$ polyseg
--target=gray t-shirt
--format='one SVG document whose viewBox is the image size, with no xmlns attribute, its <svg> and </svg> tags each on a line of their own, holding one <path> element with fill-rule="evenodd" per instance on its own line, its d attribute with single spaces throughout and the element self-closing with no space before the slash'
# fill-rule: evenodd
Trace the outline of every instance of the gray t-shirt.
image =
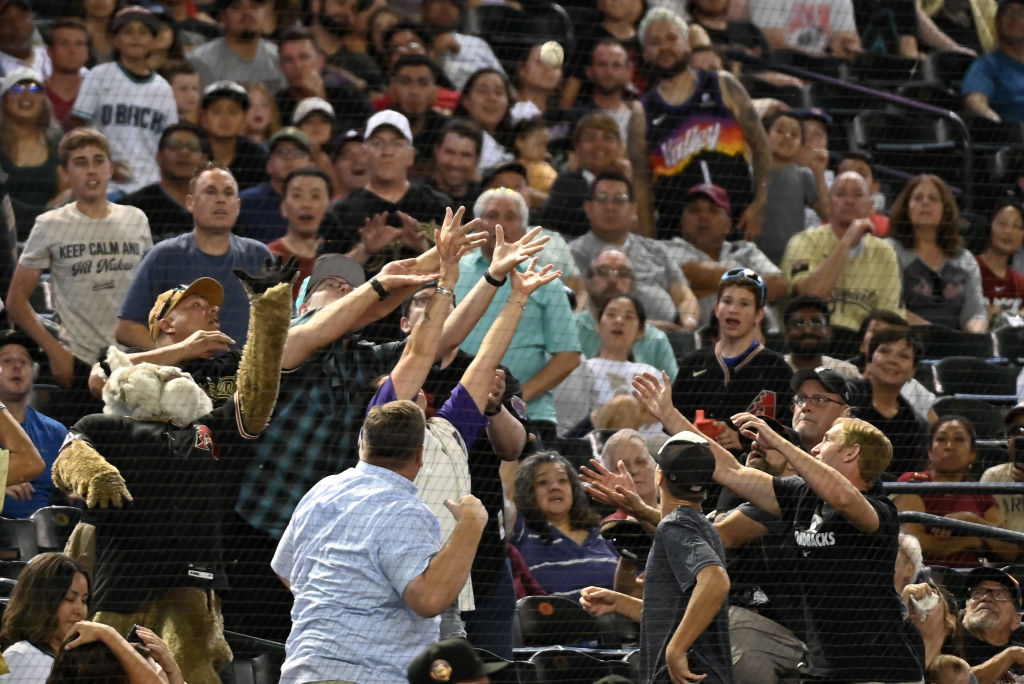
<svg viewBox="0 0 1024 684">
<path fill-rule="evenodd" d="M 647 318 L 651 320 L 676 321 L 677 309 L 668 291 L 670 286 L 676 283 L 688 284 L 678 263 L 670 259 L 662 243 L 630 232 L 621 246 L 599 240 L 592 232 L 588 232 L 568 244 L 582 274 L 588 272 L 593 259 L 601 252 L 607 249 L 616 249 L 625 253 L 631 260 L 634 273 L 635 294 L 645 307 Z"/>
<path fill-rule="evenodd" d="M 255 56 L 250 60 L 245 60 L 236 55 L 228 46 L 224 38 L 218 38 L 198 47 L 188 55 L 188 59 L 199 73 L 202 88 L 217 80 L 227 80 L 242 84 L 261 83 L 273 93 L 285 86 L 285 80 L 279 67 L 278 46 L 260 38 Z"/>
<path fill-rule="evenodd" d="M 645 571 L 645 595 L 650 598 L 643 605 L 640 642 L 642 681 L 661 684 L 670 682 L 664 651 L 685 613 L 696 584 L 696 576 L 705 568 L 714 565 L 725 567 L 725 554 L 721 540 L 713 526 L 699 509 L 681 506 L 666 516 L 658 526 Z M 688 654 L 688 662 L 691 672 L 708 675 L 703 684 L 726 684 L 732 682 L 728 613 L 728 601 L 723 601 L 714 619 L 693 644 Z"/>
<path fill-rule="evenodd" d="M 813 173 L 810 169 L 794 164 L 790 164 L 784 167 L 771 169 L 763 215 L 763 229 L 756 241 L 757 245 L 772 262 L 780 265 L 788 240 L 805 227 L 805 208 L 815 203 L 819 197 Z"/>
<path fill-rule="evenodd" d="M 116 341 L 114 332 L 117 309 L 128 290 L 139 263 L 152 246 L 151 232 L 145 213 L 134 207 L 109 203 L 110 215 L 102 219 L 90 218 L 79 211 L 75 202 L 38 216 L 18 264 L 30 269 L 49 270 L 55 309 L 61 320 L 60 340 L 76 357 L 90 364 L 98 360 L 100 353 Z"/>
</svg>

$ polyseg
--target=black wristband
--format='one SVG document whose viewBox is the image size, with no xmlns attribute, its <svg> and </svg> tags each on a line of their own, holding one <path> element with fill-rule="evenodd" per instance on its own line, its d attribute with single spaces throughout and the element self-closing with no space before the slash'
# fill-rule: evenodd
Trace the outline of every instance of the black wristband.
<svg viewBox="0 0 1024 684">
<path fill-rule="evenodd" d="M 491 285 L 495 287 L 501 287 L 506 283 L 508 279 L 508 274 L 500 281 L 496 279 L 490 274 L 486 269 L 483 278 Z"/>
<path fill-rule="evenodd" d="M 375 278 L 371 278 L 369 282 L 372 288 L 377 294 L 380 300 L 382 301 L 388 298 L 391 293 Z"/>
<path fill-rule="evenodd" d="M 489 411 L 485 410 L 484 415 L 488 417 L 493 417 L 500 413 L 503 405 L 499 403 L 498 407 L 494 411 Z"/>
</svg>

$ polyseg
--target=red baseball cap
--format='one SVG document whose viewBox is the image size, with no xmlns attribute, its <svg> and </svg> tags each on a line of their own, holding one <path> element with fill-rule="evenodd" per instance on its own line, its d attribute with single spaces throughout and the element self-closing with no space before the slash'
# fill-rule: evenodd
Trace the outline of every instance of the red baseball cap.
<svg viewBox="0 0 1024 684">
<path fill-rule="evenodd" d="M 731 206 L 727 191 L 720 186 L 709 183 L 701 183 L 690 188 L 686 195 L 686 200 L 699 196 L 705 197 L 713 203 L 723 209 L 727 214 L 731 214 Z"/>
</svg>

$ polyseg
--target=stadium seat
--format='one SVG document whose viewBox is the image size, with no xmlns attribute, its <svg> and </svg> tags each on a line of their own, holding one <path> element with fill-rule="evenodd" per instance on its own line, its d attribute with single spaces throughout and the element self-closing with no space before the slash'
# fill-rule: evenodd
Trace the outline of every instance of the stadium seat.
<svg viewBox="0 0 1024 684">
<path fill-rule="evenodd" d="M 752 99 L 772 98 L 781 101 L 793 108 L 799 108 L 806 105 L 805 91 L 801 88 L 796 86 L 786 86 L 774 84 L 752 75 L 745 74 L 740 79 Z"/>
<path fill-rule="evenodd" d="M 924 74 L 926 80 L 939 82 L 947 84 L 954 91 L 959 92 L 960 85 L 970 65 L 974 61 L 974 57 L 959 52 L 947 51 L 937 51 L 928 54 L 925 59 Z"/>
<path fill-rule="evenodd" d="M 485 649 L 475 648 L 476 654 L 484 664 L 499 662 L 509 663 L 504 669 L 489 675 L 490 684 L 524 684 L 529 681 L 533 681 L 532 665 L 527 661 L 510 661 Z M 530 678 L 523 677 L 528 674 Z"/>
<path fill-rule="evenodd" d="M 866 110 L 856 115 L 851 125 L 851 147 L 858 151 L 871 154 L 876 164 L 904 171 L 910 174 L 936 173 L 952 185 L 958 185 L 963 174 L 962 155 L 954 153 L 961 147 L 959 141 L 951 140 L 944 121 L 939 118 L 920 114 L 899 113 L 883 110 Z"/>
<path fill-rule="evenodd" d="M 81 517 L 81 509 L 69 506 L 48 506 L 35 511 L 31 517 L 35 524 L 37 542 L 40 551 L 63 551 L 66 543 Z"/>
<path fill-rule="evenodd" d="M 908 82 L 897 88 L 897 95 L 942 109 L 953 111 L 960 109 L 962 99 L 958 92 L 951 91 L 944 83 L 930 81 Z"/>
<path fill-rule="evenodd" d="M 948 415 L 960 415 L 970 420 L 974 426 L 977 439 L 1002 439 L 1004 435 L 1003 416 L 1003 411 L 999 408 L 979 399 L 951 396 L 938 397 L 932 409 L 941 417 Z"/>
<path fill-rule="evenodd" d="M 1019 145 L 1024 143 L 1024 134 L 1020 122 L 996 122 L 984 117 L 967 112 L 966 111 L 962 117 L 970 132 L 972 141 L 972 148 L 976 151 L 986 151 L 995 152 L 1008 145 Z"/>
<path fill-rule="evenodd" d="M 575 45 L 575 35 L 572 22 L 564 8 L 552 1 L 531 3 L 528 11 L 520 10 L 508 5 L 496 4 L 482 4 L 475 8 L 475 16 L 480 35 L 488 41 L 508 74 L 515 74 L 518 61 L 524 56 L 524 51 L 531 46 L 549 40 L 559 41 L 567 55 L 571 55 Z"/>
<path fill-rule="evenodd" d="M 617 614 L 611 613 L 597 618 L 599 629 L 599 646 L 602 648 L 621 649 L 629 645 L 637 645 L 639 638 L 639 623 Z"/>
<path fill-rule="evenodd" d="M 941 359 L 953 356 L 970 356 L 985 359 L 993 357 L 993 344 L 991 336 L 987 334 L 964 332 L 936 326 L 913 326 L 913 331 L 924 347 L 922 358 L 929 359 Z"/>
<path fill-rule="evenodd" d="M 924 72 L 923 64 L 917 59 L 876 52 L 863 52 L 855 58 L 850 66 L 850 75 L 852 79 L 876 86 L 890 86 L 894 88 L 908 81 L 921 80 Z"/>
<path fill-rule="evenodd" d="M 610 674 L 622 674 L 613 670 L 613 665 L 624 666 L 628 669 L 628 664 L 620 661 L 616 664 L 602 660 L 587 653 L 569 649 L 541 649 L 529 659 L 536 669 L 536 684 L 591 684 L 596 680 Z"/>
<path fill-rule="evenodd" d="M 936 390 L 943 395 L 979 395 L 1016 397 L 1016 378 L 1019 371 L 1015 366 L 1003 366 L 988 362 L 986 359 L 968 356 L 953 356 L 941 360 L 933 366 Z"/>
<path fill-rule="evenodd" d="M 39 551 L 36 539 L 35 524 L 31 519 L 16 519 L 0 518 L 0 560 L 20 560 L 27 561 L 32 559 Z"/>
<path fill-rule="evenodd" d="M 544 646 L 562 644 L 592 643 L 598 641 L 599 629 L 596 619 L 591 616 L 576 602 L 563 597 L 547 596 L 528 596 L 518 600 L 516 609 L 523 646 Z"/>
<path fill-rule="evenodd" d="M 1007 359 L 1013 362 L 1017 363 L 1019 359 L 1024 359 L 1024 327 L 1005 326 L 992 331 L 991 336 L 993 340 L 994 352 L 995 356 Z"/>
<path fill-rule="evenodd" d="M 27 564 L 27 561 L 0 561 L 0 578 L 14 580 L 18 579 L 21 573 Z"/>
</svg>

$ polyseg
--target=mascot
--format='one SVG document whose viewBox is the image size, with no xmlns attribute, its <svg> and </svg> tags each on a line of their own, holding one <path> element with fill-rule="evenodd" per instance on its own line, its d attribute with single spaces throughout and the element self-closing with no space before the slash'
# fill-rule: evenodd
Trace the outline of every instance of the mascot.
<svg viewBox="0 0 1024 684">
<path fill-rule="evenodd" d="M 254 276 L 236 270 L 251 299 L 249 332 L 240 362 L 235 395 L 215 411 L 204 391 L 180 368 L 143 363 L 134 366 L 114 347 L 106 359 L 112 371 L 103 389 L 104 413 L 86 416 L 72 427 L 53 469 L 54 483 L 85 498 L 89 509 L 71 541 L 68 549 L 94 549 L 94 574 L 91 603 L 95 619 L 126 634 L 135 623 L 156 631 L 167 643 L 189 684 L 217 684 L 220 680 L 217 673 L 229 664 L 233 655 L 224 637 L 219 594 L 228 586 L 222 556 L 221 523 L 235 506 L 239 481 L 252 454 L 252 442 L 267 425 L 277 398 L 281 361 L 289 326 L 291 282 L 298 265 L 293 259 L 283 265 L 279 259 Z"/>
</svg>

